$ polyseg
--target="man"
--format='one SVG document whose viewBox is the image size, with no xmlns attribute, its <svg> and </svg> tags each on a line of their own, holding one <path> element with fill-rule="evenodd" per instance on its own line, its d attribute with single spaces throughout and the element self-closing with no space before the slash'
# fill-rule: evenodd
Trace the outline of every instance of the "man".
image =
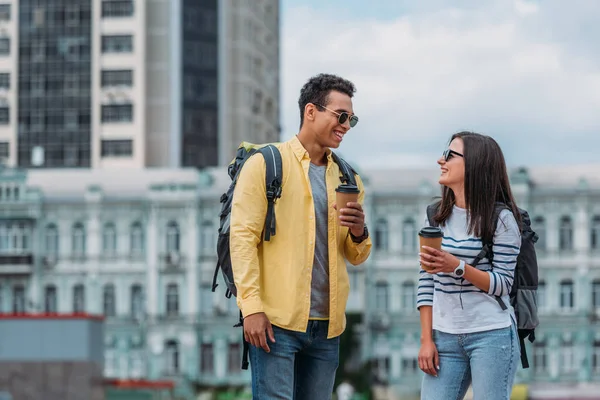
<svg viewBox="0 0 600 400">
<path fill-rule="evenodd" d="M 340 169 L 332 159 L 330 148 L 338 148 L 345 135 L 359 120 L 353 113 L 352 98 L 356 88 L 351 82 L 333 75 L 321 74 L 310 79 L 302 88 L 299 100 L 301 122 L 300 131 L 294 138 L 279 145 L 283 170 L 282 197 L 275 202 L 276 235 L 266 242 L 262 240 L 267 204 L 265 193 L 265 159 L 259 155 L 248 159 L 239 176 L 233 198 L 230 229 L 230 251 L 238 303 L 244 318 L 244 337 L 250 345 L 250 359 L 254 399 L 302 399 L 319 400 L 331 398 L 338 362 L 339 338 L 345 327 L 345 311 L 349 290 L 349 282 L 345 259 L 355 265 L 364 262 L 370 254 L 371 242 L 365 225 L 363 211 L 364 189 L 360 177 L 355 177 L 360 191 L 358 202 L 341 209 L 339 222 L 335 205 L 335 189 L 340 183 Z"/>
</svg>

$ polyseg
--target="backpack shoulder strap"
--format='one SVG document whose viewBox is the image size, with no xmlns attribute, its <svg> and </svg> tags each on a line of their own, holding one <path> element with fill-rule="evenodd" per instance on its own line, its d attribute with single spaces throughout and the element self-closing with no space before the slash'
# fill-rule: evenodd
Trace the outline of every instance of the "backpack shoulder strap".
<svg viewBox="0 0 600 400">
<path fill-rule="evenodd" d="M 428 221 L 430 226 L 437 226 L 438 224 L 434 221 L 434 217 L 437 212 L 439 208 L 439 202 L 438 202 L 428 205 L 426 210 Z"/>
<path fill-rule="evenodd" d="M 261 153 L 265 160 L 266 168 L 266 195 L 268 204 L 267 213 L 265 221 L 264 241 L 269 241 L 271 237 L 276 234 L 276 222 L 274 210 L 274 205 L 277 199 L 281 197 L 282 189 L 282 160 L 281 155 L 278 149 L 275 145 L 269 144 L 259 149 L 258 152 Z"/>
<path fill-rule="evenodd" d="M 356 185 L 355 175 L 358 175 L 356 171 L 343 159 L 336 154 L 336 153 L 332 151 L 332 157 L 334 161 L 339 167 L 342 174 L 341 180 L 343 183 L 347 183 L 351 184 Z"/>
</svg>

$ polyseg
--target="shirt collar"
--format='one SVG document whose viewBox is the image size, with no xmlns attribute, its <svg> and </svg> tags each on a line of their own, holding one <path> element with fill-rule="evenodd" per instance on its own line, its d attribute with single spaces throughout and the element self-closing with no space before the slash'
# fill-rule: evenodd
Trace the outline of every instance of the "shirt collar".
<svg viewBox="0 0 600 400">
<path fill-rule="evenodd" d="M 292 139 L 291 138 L 289 142 L 294 153 L 297 158 L 301 162 L 305 158 L 309 159 L 310 157 L 307 150 L 303 146 L 295 134 Z M 331 149 L 327 148 L 326 151 L 328 161 L 328 165 L 332 160 L 331 152 L 332 153 Z"/>
</svg>

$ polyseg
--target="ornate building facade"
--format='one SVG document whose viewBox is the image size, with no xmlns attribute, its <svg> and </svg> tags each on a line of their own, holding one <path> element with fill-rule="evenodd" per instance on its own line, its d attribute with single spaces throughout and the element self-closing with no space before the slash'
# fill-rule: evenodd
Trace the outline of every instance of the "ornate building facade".
<svg viewBox="0 0 600 400">
<path fill-rule="evenodd" d="M 105 315 L 105 376 L 115 378 L 173 379 L 181 392 L 191 394 L 201 386 L 249 385 L 249 372 L 241 370 L 241 329 L 233 327 L 239 316 L 234 300 L 225 298 L 223 285 L 212 291 L 220 196 L 231 182 L 223 169 L 154 169 L 118 171 L 109 169 L 25 170 L 0 168 L 0 312 L 87 313 Z M 518 381 L 527 384 L 534 399 L 554 398 L 543 391 L 549 387 L 554 395 L 562 390 L 598 390 L 600 383 L 600 172 L 600 166 L 585 168 L 536 168 L 514 171 L 512 185 L 521 207 L 528 210 L 540 239 L 537 248 L 540 271 L 539 307 L 541 320 L 536 342 L 528 347 L 531 369 L 519 370 Z M 439 193 L 435 169 L 418 171 L 364 171 L 362 175 L 368 192 L 365 208 L 374 243 L 372 255 L 362 266 L 350 267 L 351 292 L 347 311 L 363 314 L 360 359 L 371 363 L 375 381 L 388 385 L 398 394 L 417 397 L 422 374 L 417 363 L 420 333 L 419 318 L 415 303 L 418 274 L 417 231 L 423 223 L 425 206 Z"/>
</svg>

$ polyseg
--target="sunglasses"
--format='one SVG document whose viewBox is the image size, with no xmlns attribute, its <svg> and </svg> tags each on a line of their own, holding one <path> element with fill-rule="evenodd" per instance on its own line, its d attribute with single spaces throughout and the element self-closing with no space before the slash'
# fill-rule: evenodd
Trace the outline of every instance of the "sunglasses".
<svg viewBox="0 0 600 400">
<path fill-rule="evenodd" d="M 351 116 L 348 112 L 342 112 L 340 113 L 330 109 L 322 105 L 318 104 L 315 103 L 315 105 L 333 113 L 334 114 L 338 116 L 338 120 L 339 124 L 343 125 L 345 122 L 349 120 L 349 123 L 350 127 L 354 127 L 358 123 L 359 119 L 356 115 L 352 114 Z"/>
<path fill-rule="evenodd" d="M 464 155 L 455 151 L 451 150 L 452 149 L 448 149 L 444 151 L 443 154 L 442 158 L 443 158 L 445 162 L 449 161 L 453 156 L 457 156 L 465 158 L 464 157 Z"/>
</svg>

